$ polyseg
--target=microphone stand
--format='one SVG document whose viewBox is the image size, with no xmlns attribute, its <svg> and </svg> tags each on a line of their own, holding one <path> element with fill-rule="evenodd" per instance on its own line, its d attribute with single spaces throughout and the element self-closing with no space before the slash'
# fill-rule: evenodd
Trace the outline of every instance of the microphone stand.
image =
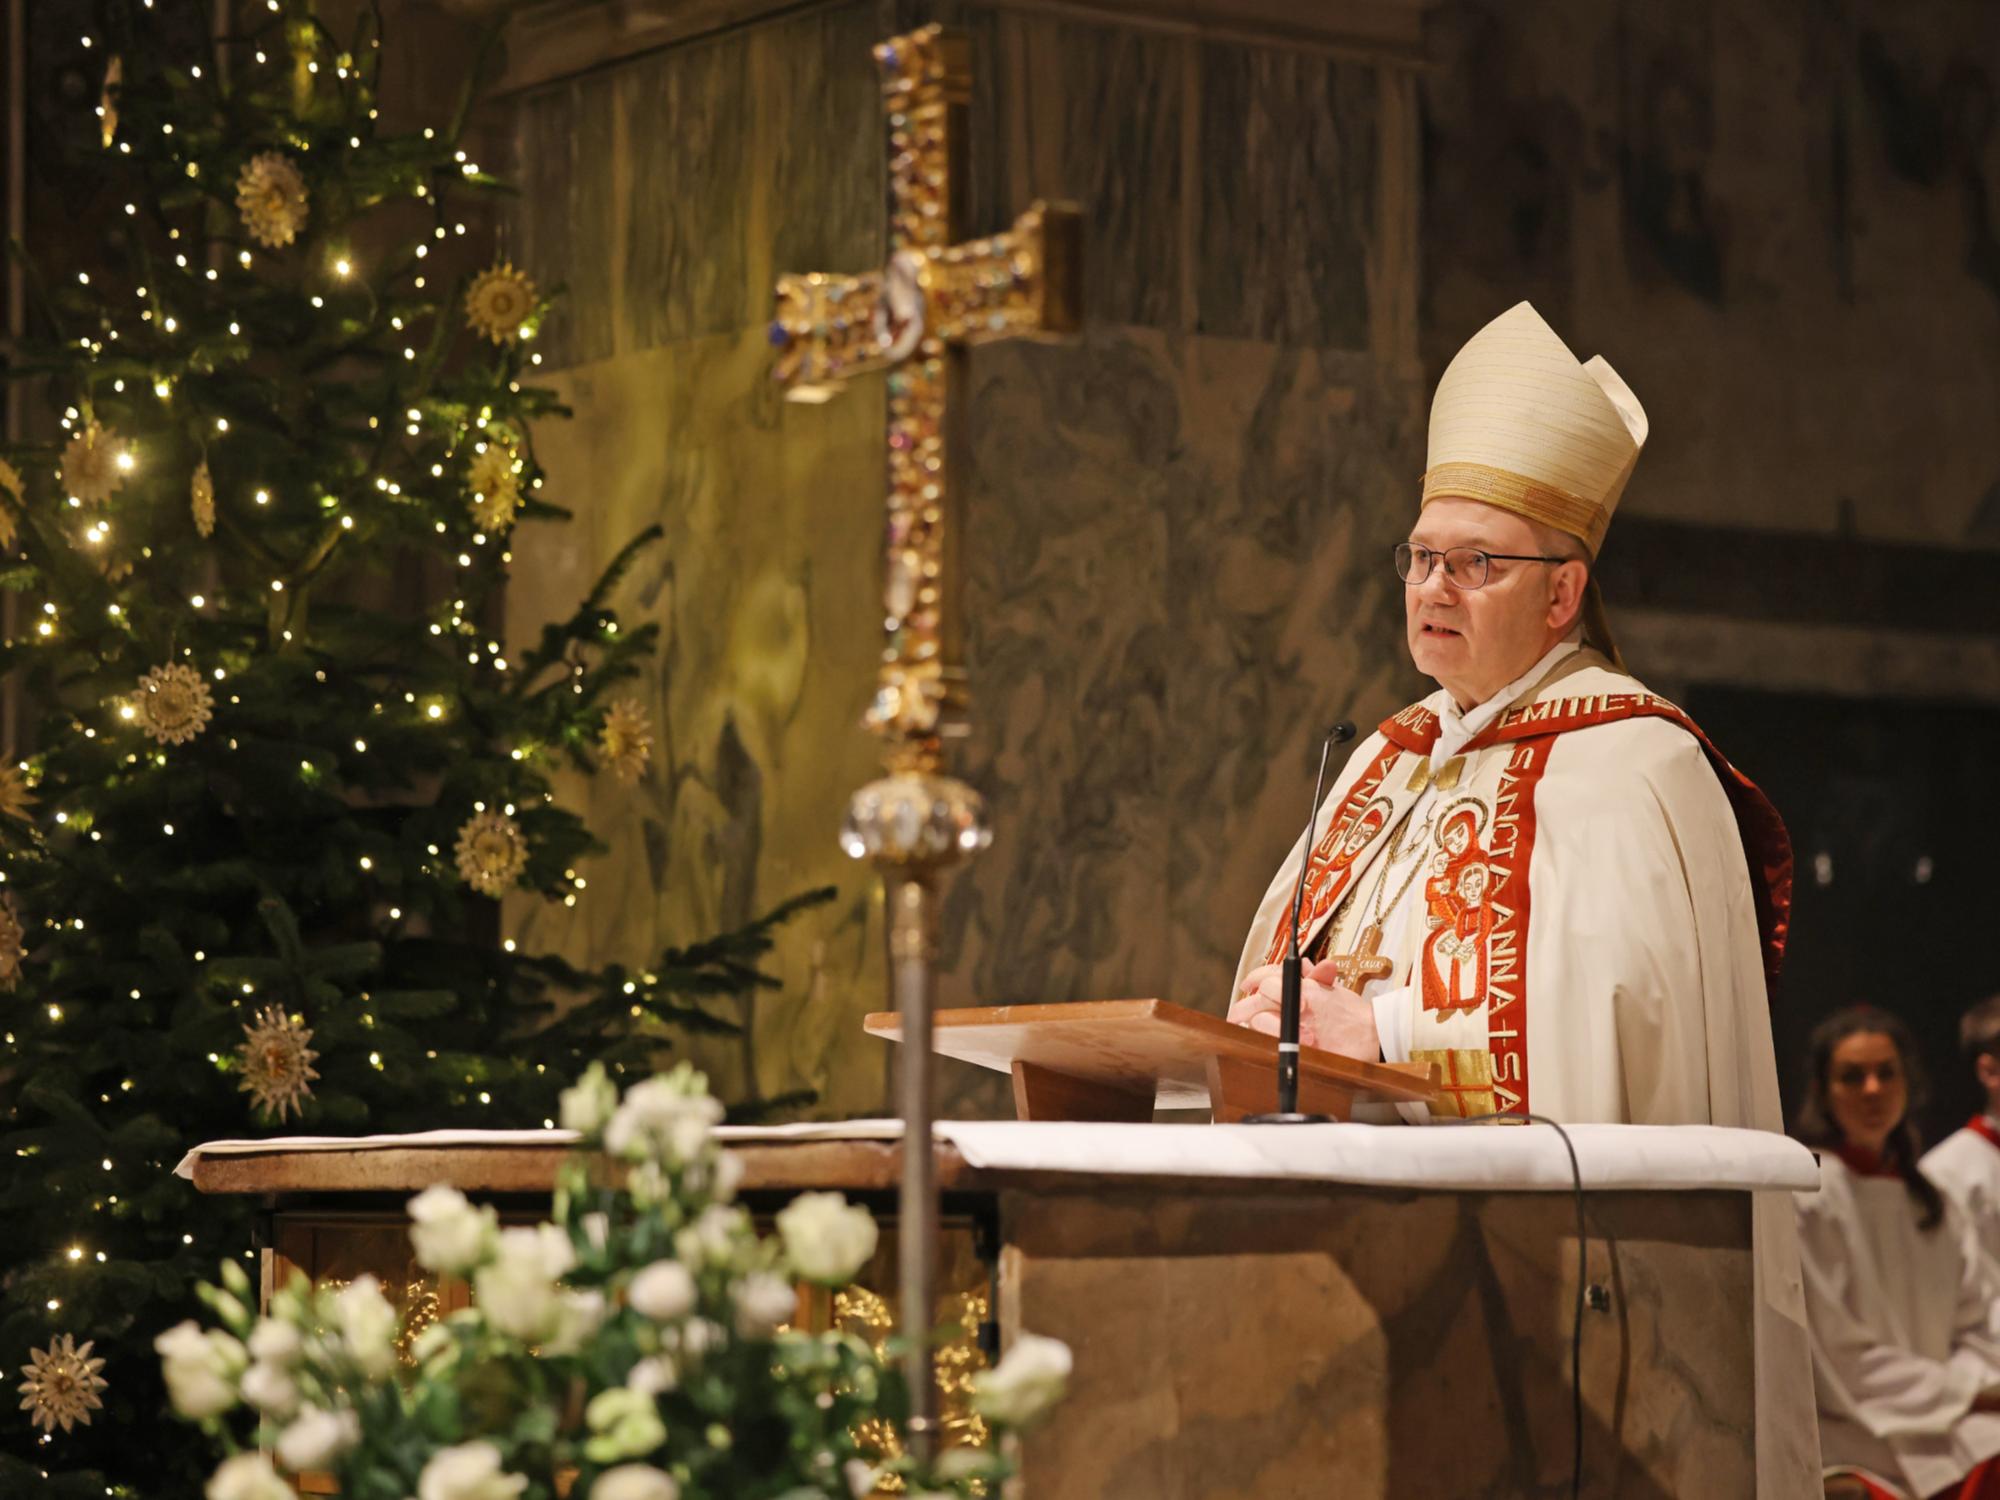
<svg viewBox="0 0 2000 1500">
<path fill-rule="evenodd" d="M 1278 1099 L 1276 1112 L 1246 1117 L 1245 1123 L 1260 1124 L 1326 1123 L 1328 1117 L 1298 1112 L 1300 1030 L 1302 1002 L 1302 964 L 1300 940 L 1304 886 L 1311 861 L 1312 840 L 1323 793 L 1325 771 L 1332 745 L 1352 739 L 1356 732 L 1351 722 L 1343 721 L 1333 726 L 1323 743 L 1292 908 L 1287 954 L 1281 964 L 1281 1000 L 1278 1051 Z"/>
</svg>

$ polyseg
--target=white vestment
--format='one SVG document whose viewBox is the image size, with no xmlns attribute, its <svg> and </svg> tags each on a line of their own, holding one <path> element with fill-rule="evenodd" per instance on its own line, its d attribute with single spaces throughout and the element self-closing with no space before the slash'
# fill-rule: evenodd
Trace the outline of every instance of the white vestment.
<svg viewBox="0 0 2000 1500">
<path fill-rule="evenodd" d="M 2000 1128 L 1988 1120 L 1957 1130 L 1924 1155 L 1920 1166 L 1925 1175 L 1953 1200 L 1975 1234 L 1984 1252 L 2000 1266 L 2000 1144 L 1995 1144 Z M 1982 1123 L 1996 1134 L 1990 1136 L 1977 1126 Z"/>
<path fill-rule="evenodd" d="M 1396 716 L 1358 747 L 1327 797 L 1312 834 L 1304 943 L 1350 954 L 1374 924 L 1391 973 L 1367 986 L 1386 1060 L 1436 1062 L 1449 1092 L 1442 1107 L 1453 1115 L 1530 1111 L 1565 1122 L 1696 1123 L 1783 1130 L 1766 986 L 1766 947 L 1779 940 L 1789 893 L 1789 849 L 1752 874 L 1733 793 L 1775 814 L 1740 777 L 1730 791 L 1691 724 L 1593 651 L 1564 644 L 1490 703 L 1462 714 L 1443 691 Z M 1757 1344 L 1759 1494 L 1769 1500 L 1820 1493 L 1793 1215 L 1784 1195 L 1761 1195 L 1755 1207 L 1760 1315 Z M 1250 930 L 1236 978 L 1282 955 L 1295 881 L 1308 848 L 1302 838 L 1278 869 Z M 1760 935 L 1760 901 L 1775 931 Z"/>
<path fill-rule="evenodd" d="M 1863 1468 L 1923 1498 L 1960 1480 L 1983 1460 L 2000 1452 L 2000 1415 L 1970 1411 L 1975 1397 L 2000 1385 L 2000 1343 L 1989 1325 L 1996 1286 L 1970 1227 L 1948 1198 L 1945 1219 L 1929 1232 L 1918 1228 L 1920 1208 L 1900 1178 L 1856 1175 L 1834 1153 L 1824 1153 L 1821 1191 L 1796 1196 L 1824 1462 Z"/>
</svg>

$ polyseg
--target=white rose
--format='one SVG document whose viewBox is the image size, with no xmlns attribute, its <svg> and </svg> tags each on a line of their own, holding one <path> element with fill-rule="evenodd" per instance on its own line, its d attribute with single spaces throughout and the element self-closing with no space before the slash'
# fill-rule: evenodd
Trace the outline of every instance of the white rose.
<svg viewBox="0 0 2000 1500">
<path fill-rule="evenodd" d="M 594 1290 L 564 1291 L 559 1297 L 554 1322 L 554 1329 L 542 1346 L 543 1352 L 550 1355 L 568 1356 L 580 1353 L 584 1345 L 600 1329 L 606 1314 L 606 1302 L 601 1292 Z"/>
<path fill-rule="evenodd" d="M 843 1476 L 853 1500 L 866 1500 L 876 1491 L 877 1475 L 874 1467 L 859 1459 L 849 1459 L 843 1466 Z"/>
<path fill-rule="evenodd" d="M 748 1216 L 739 1208 L 711 1205 L 702 1211 L 693 1223 L 675 1234 L 675 1248 L 679 1259 L 692 1267 L 726 1263 L 740 1239 L 747 1233 L 749 1226 Z"/>
<path fill-rule="evenodd" d="M 303 1349 L 303 1339 L 297 1328 L 290 1323 L 266 1317 L 259 1321 L 250 1336 L 247 1345 L 250 1356 L 258 1362 L 287 1369 L 298 1359 Z"/>
<path fill-rule="evenodd" d="M 839 1193 L 815 1192 L 800 1195 L 775 1217 L 789 1264 L 805 1279 L 828 1285 L 846 1285 L 875 1253 L 880 1231 L 867 1210 L 850 1205 Z"/>
<path fill-rule="evenodd" d="M 574 1266 L 574 1249 L 564 1231 L 545 1223 L 537 1226 L 510 1228 L 501 1232 L 494 1258 L 475 1273 L 474 1282 L 477 1301 L 493 1328 L 529 1343 L 539 1343 L 555 1334 L 562 1307 L 556 1280 Z"/>
<path fill-rule="evenodd" d="M 1013 1428 L 1025 1428 L 1060 1401 L 1073 1363 L 1070 1348 L 1059 1340 L 1024 1333 L 1014 1343 L 996 1367 L 973 1376 L 974 1409 L 994 1422 Z"/>
<path fill-rule="evenodd" d="M 256 1409 L 280 1420 L 287 1418 L 296 1410 L 299 1400 L 298 1387 L 290 1375 L 278 1366 L 259 1362 L 251 1365 L 240 1381 L 242 1398 Z"/>
<path fill-rule="evenodd" d="M 610 1080 L 601 1063 L 593 1063 L 575 1085 L 563 1091 L 559 1097 L 559 1117 L 563 1128 L 588 1137 L 600 1131 L 611 1116 L 618 1103 L 617 1087 Z"/>
<path fill-rule="evenodd" d="M 667 1331 L 666 1338 L 672 1347 L 689 1360 L 697 1360 L 707 1353 L 721 1347 L 725 1340 L 724 1330 L 718 1324 L 706 1319 L 696 1318 Z"/>
<path fill-rule="evenodd" d="M 731 1287 L 731 1297 L 735 1308 L 737 1332 L 745 1338 L 767 1337 L 796 1313 L 797 1297 L 793 1285 L 785 1278 L 769 1272 L 754 1272 Z"/>
<path fill-rule="evenodd" d="M 276 1472 L 267 1457 L 260 1453 L 249 1452 L 236 1455 L 224 1461 L 207 1482 L 204 1492 L 208 1500 L 295 1500 L 291 1488 Z"/>
<path fill-rule="evenodd" d="M 515 1500 L 528 1485 L 526 1476 L 503 1473 L 499 1449 L 490 1442 L 477 1441 L 441 1450 L 426 1463 L 418 1482 L 418 1500 Z"/>
<path fill-rule="evenodd" d="M 458 1189 L 439 1184 L 426 1189 L 407 1204 L 412 1225 L 410 1236 L 417 1261 L 426 1268 L 441 1274 L 466 1275 L 490 1255 L 497 1237 L 497 1215 L 491 1206 L 474 1207 Z"/>
<path fill-rule="evenodd" d="M 275 1445 L 280 1462 L 294 1472 L 326 1469 L 338 1455 L 358 1442 L 360 1435 L 358 1419 L 352 1411 L 333 1412 L 308 1406 L 280 1434 Z"/>
<path fill-rule="evenodd" d="M 456 1344 L 451 1326 L 445 1322 L 433 1322 L 424 1328 L 413 1342 L 411 1348 L 411 1356 L 418 1365 L 429 1365 L 433 1360 L 455 1351 Z"/>
<path fill-rule="evenodd" d="M 335 1301 L 335 1317 L 346 1351 L 365 1375 L 373 1379 L 384 1379 L 394 1372 L 396 1361 L 395 1339 L 398 1321 L 396 1313 L 373 1276 L 364 1274 L 337 1293 Z"/>
<path fill-rule="evenodd" d="M 660 1356 L 650 1356 L 636 1362 L 626 1377 L 625 1384 L 631 1389 L 647 1396 L 654 1396 L 673 1391 L 678 1388 L 678 1374 L 672 1362 Z"/>
<path fill-rule="evenodd" d="M 247 1365 L 247 1353 L 236 1339 L 221 1330 L 204 1331 L 190 1319 L 156 1337 L 154 1348 L 162 1356 L 162 1373 L 176 1412 L 194 1421 L 226 1413 L 237 1401 L 235 1382 Z"/>
<path fill-rule="evenodd" d="M 646 1464 L 621 1464 L 600 1474 L 589 1491 L 588 1500 L 678 1500 L 679 1486 L 671 1477 L 659 1469 Z"/>
<path fill-rule="evenodd" d="M 724 1115 L 721 1103 L 705 1093 L 688 1093 L 672 1077 L 648 1079 L 630 1089 L 604 1128 L 604 1145 L 612 1155 L 635 1161 L 653 1157 L 672 1165 L 682 1165 L 696 1156 Z"/>
<path fill-rule="evenodd" d="M 726 1202 L 735 1197 L 744 1177 L 745 1167 L 740 1157 L 734 1153 L 725 1151 L 719 1155 L 716 1164 L 712 1191 L 716 1199 Z"/>
<path fill-rule="evenodd" d="M 644 1268 L 634 1276 L 628 1291 L 629 1304 L 642 1315 L 656 1322 L 667 1322 L 687 1316 L 696 1306 L 697 1290 L 693 1275 L 677 1260 L 660 1260 Z"/>
</svg>

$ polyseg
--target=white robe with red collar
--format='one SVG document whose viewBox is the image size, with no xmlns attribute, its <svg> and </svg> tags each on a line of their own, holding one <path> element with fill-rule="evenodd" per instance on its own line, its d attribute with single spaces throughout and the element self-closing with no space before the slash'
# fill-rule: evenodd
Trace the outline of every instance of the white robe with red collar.
<svg viewBox="0 0 2000 1500">
<path fill-rule="evenodd" d="M 1972 1410 L 1976 1398 L 2000 1388 L 2000 1341 L 1991 1328 L 1996 1282 L 1971 1226 L 1949 1199 L 1943 1221 L 1927 1231 L 1918 1227 L 1920 1209 L 1900 1178 L 1857 1175 L 1830 1151 L 1821 1156 L 1822 1189 L 1797 1199 L 1824 1462 L 1857 1467 L 1885 1478 L 1915 1497 L 1929 1496 L 1958 1482 L 1982 1461 L 2000 1453 L 2000 1415 Z"/>
<path fill-rule="evenodd" d="M 1978 1117 L 1943 1140 L 1923 1156 L 1921 1169 L 1954 1203 L 1971 1226 L 1984 1252 L 2000 1267 L 2000 1127 L 1989 1117 Z"/>
<path fill-rule="evenodd" d="M 1391 974 L 1369 986 L 1385 1059 L 1432 1061 L 1443 1071 L 1448 1114 L 1539 1113 L 1564 1122 L 1699 1123 L 1782 1130 L 1767 988 L 1781 954 L 1790 902 L 1790 845 L 1770 804 L 1717 754 L 1684 715 L 1589 649 L 1557 648 L 1500 703 L 1460 716 L 1442 691 L 1387 721 L 1351 755 L 1315 823 L 1306 900 L 1305 943 L 1351 954 L 1364 926 L 1380 913 Z M 1818 1471 L 1792 1205 L 1781 1195 L 1757 1205 L 1760 1318 L 1758 1343 L 1759 1495 L 1817 1495 Z M 1236 977 L 1282 956 L 1303 841 L 1282 862 L 1251 927 Z M 1431 753 L 1447 725 L 1466 742 L 1433 766 Z"/>
</svg>

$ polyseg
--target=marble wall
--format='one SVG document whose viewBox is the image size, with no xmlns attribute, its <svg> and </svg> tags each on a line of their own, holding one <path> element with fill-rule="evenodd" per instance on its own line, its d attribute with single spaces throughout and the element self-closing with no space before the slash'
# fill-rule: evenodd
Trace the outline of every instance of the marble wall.
<svg viewBox="0 0 2000 1500">
<path fill-rule="evenodd" d="M 616 833 L 581 906 L 514 912 L 515 926 L 590 958 L 635 960 L 825 882 L 840 900 L 793 923 L 772 962 L 785 988 L 756 1004 L 747 1041 L 696 1047 L 728 1091 L 745 1098 L 811 1088 L 821 1115 L 882 1108 L 887 1057 L 858 1027 L 883 1001 L 879 894 L 833 843 L 846 792 L 872 774 L 877 746 L 857 726 L 877 653 L 882 389 L 864 380 L 825 407 L 781 404 L 766 380 L 768 287 L 778 269 L 860 270 L 881 260 L 882 141 L 869 45 L 932 14 L 966 27 L 978 48 L 970 199 L 975 226 L 998 226 L 1036 196 L 1076 199 L 1086 210 L 1088 330 L 1075 344 L 986 346 L 971 358 L 973 457 L 966 501 L 968 655 L 976 712 L 958 765 L 990 800 L 996 842 L 948 891 L 942 960 L 946 1004 L 1154 996 L 1220 1008 L 1252 907 L 1304 815 L 1318 735 L 1331 717 L 1377 718 L 1416 691 L 1398 645 L 1398 594 L 1387 562 L 1422 466 L 1412 321 L 1415 90 L 1407 71 L 1349 58 L 971 5 L 886 7 L 861 0 L 752 24 L 526 90 L 515 102 L 523 206 L 512 232 L 515 258 L 571 293 L 543 348 L 576 418 L 537 434 L 554 491 L 579 511 L 566 537 L 523 560 L 512 608 L 531 621 L 572 595 L 627 534 L 657 520 L 668 538 L 620 590 L 619 607 L 663 624 L 665 650 L 643 693 L 663 724 L 658 770 L 637 793 L 595 787 L 592 819 Z M 1004 1110 L 1005 1090 L 951 1064 L 945 1086 L 956 1111 Z"/>
<path fill-rule="evenodd" d="M 1529 295 L 1581 353 L 1604 352 L 1648 405 L 1654 433 L 1625 502 L 1636 513 L 1705 525 L 1758 527 L 1933 544 L 2000 545 L 2000 137 L 2000 6 L 1944 0 L 1865 0 L 1832 6 L 1744 0 L 1555 0 L 1526 8 L 1498 0 L 1451 0 L 1428 18 L 1434 68 L 1424 76 L 1424 350 L 1434 369 L 1501 302 Z"/>
</svg>

